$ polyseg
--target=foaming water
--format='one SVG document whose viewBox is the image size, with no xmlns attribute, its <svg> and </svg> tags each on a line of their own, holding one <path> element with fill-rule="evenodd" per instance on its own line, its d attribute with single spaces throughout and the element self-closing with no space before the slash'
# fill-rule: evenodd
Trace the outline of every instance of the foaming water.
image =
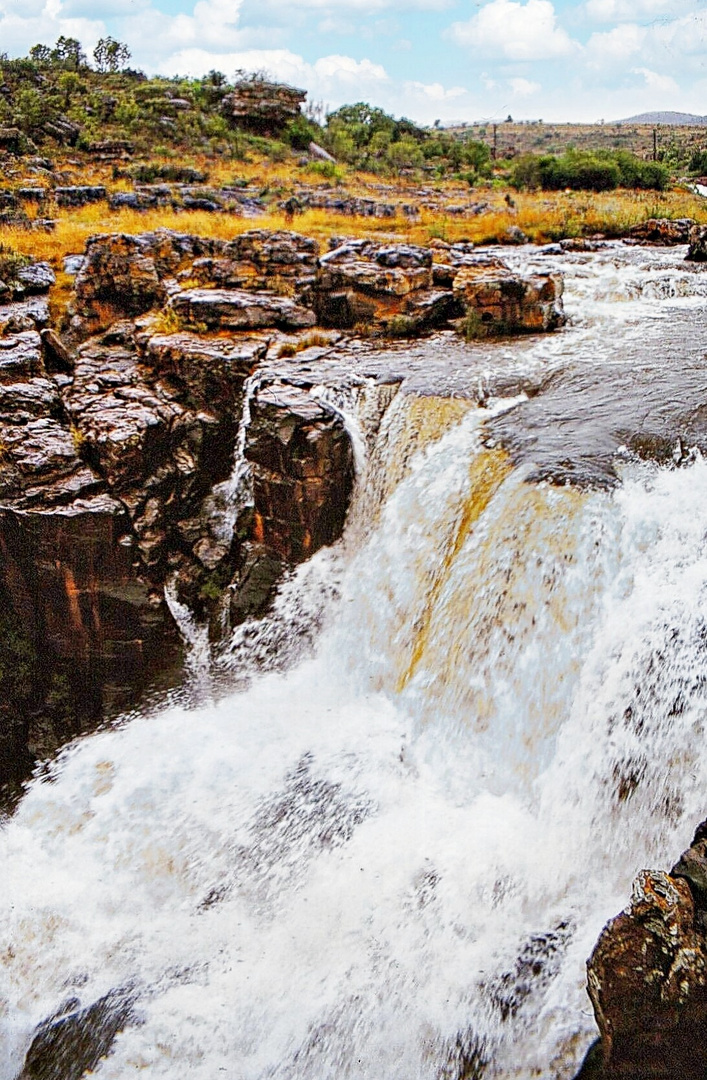
<svg viewBox="0 0 707 1080">
<path fill-rule="evenodd" d="M 604 922 L 624 904 L 634 872 L 644 865 L 669 865 L 704 815 L 707 643 L 707 465 L 698 454 L 681 469 L 625 461 L 615 490 L 536 484 L 532 460 L 519 463 L 488 432 L 517 420 L 534 403 L 522 395 L 476 408 L 467 400 L 430 398 L 366 383 L 340 397 L 321 391 L 358 440 L 357 485 L 343 542 L 319 553 L 284 582 L 269 617 L 240 625 L 216 665 L 243 688 L 209 706 L 170 708 L 76 742 L 30 790 L 0 836 L 4 883 L 0 906 L 0 1080 L 15 1080 L 36 1025 L 73 997 L 87 1006 L 112 989 L 130 987 L 136 1014 L 95 1072 L 103 1080 L 121 1080 L 139 1069 L 146 1077 L 251 1080 L 466 1080 L 482 1071 L 487 1080 L 570 1079 L 595 1032 L 584 985 L 586 959 Z M 574 346 L 581 367 L 600 326 L 626 326 L 614 308 L 652 307 L 644 298 L 609 305 L 601 282 L 621 266 L 667 265 L 667 255 L 609 253 L 586 292 L 585 321 L 551 341 L 519 347 L 523 364 L 553 363 Z M 577 256 L 568 275 L 568 309 L 579 304 L 585 266 Z M 174 608 L 191 638 L 196 672 L 204 640 L 184 611 Z"/>
</svg>

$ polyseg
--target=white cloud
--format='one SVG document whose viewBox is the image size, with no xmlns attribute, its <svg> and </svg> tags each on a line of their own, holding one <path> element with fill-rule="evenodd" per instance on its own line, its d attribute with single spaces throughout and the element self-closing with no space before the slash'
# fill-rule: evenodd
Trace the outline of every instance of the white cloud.
<svg viewBox="0 0 707 1080">
<path fill-rule="evenodd" d="M 40 43 L 53 44 L 60 35 L 79 39 L 89 54 L 98 39 L 106 33 L 105 23 L 99 19 L 66 16 L 58 0 L 48 0 L 43 4 L 30 1 L 23 5 L 20 13 L 13 9 L 15 5 L 7 3 L 4 7 L 0 6 L 0 47 L 11 56 L 24 55 L 33 44 Z"/>
<path fill-rule="evenodd" d="M 662 75 L 647 68 L 643 67 L 630 68 L 632 74 L 642 75 L 645 81 L 645 85 L 650 89 L 658 91 L 662 94 L 669 93 L 680 93 L 680 88 L 675 79 L 668 75 Z"/>
<path fill-rule="evenodd" d="M 564 56 L 573 52 L 577 47 L 565 30 L 557 26 L 555 10 L 550 0 L 529 0 L 524 4 L 515 0 L 490 0 L 470 21 L 453 23 L 448 33 L 457 44 L 480 50 L 486 58 L 491 56 L 519 61 L 543 60 Z"/>
<path fill-rule="evenodd" d="M 419 100 L 438 102 L 443 102 L 455 100 L 467 94 L 467 90 L 463 87 L 454 87 L 447 89 L 440 83 L 425 84 L 417 81 L 409 81 L 404 83 L 403 91 L 407 95 Z"/>
<path fill-rule="evenodd" d="M 590 18 L 600 21 L 610 22 L 619 21 L 634 21 L 641 18 L 653 19 L 664 15 L 674 16 L 678 10 L 692 7 L 695 0 L 587 0 L 586 11 Z"/>
<path fill-rule="evenodd" d="M 587 50 L 590 66 L 597 66 L 607 62 L 622 62 L 630 56 L 642 51 L 648 35 L 646 28 L 633 23 L 624 23 L 607 32 L 597 33 L 592 34 L 587 44 Z"/>
<path fill-rule="evenodd" d="M 521 97 L 531 96 L 541 90 L 541 84 L 531 81 L 521 77 L 516 77 L 509 80 L 509 84 L 514 95 Z"/>
<path fill-rule="evenodd" d="M 349 56 L 335 55 L 325 56 L 312 63 L 307 62 L 303 57 L 286 49 L 253 49 L 228 53 L 215 53 L 199 48 L 191 48 L 174 53 L 161 63 L 160 70 L 164 74 L 175 71 L 197 77 L 202 76 L 214 67 L 229 72 L 241 69 L 248 71 L 264 71 L 278 80 L 300 86 L 308 90 L 313 98 L 334 98 L 341 101 L 359 100 L 367 94 L 378 92 L 391 81 L 383 67 L 367 59 L 357 60 Z"/>
</svg>

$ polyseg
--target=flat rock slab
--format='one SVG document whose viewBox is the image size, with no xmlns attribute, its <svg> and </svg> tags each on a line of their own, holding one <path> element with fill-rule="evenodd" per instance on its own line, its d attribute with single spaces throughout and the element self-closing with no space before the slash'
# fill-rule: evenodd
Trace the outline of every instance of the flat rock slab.
<svg viewBox="0 0 707 1080">
<path fill-rule="evenodd" d="M 250 330 L 269 328 L 289 329 L 301 329 L 314 326 L 317 321 L 314 312 L 299 305 L 289 298 L 237 290 L 205 289 L 196 288 L 182 291 L 174 295 L 169 302 L 170 308 L 191 325 L 201 324 L 211 329 Z"/>
</svg>

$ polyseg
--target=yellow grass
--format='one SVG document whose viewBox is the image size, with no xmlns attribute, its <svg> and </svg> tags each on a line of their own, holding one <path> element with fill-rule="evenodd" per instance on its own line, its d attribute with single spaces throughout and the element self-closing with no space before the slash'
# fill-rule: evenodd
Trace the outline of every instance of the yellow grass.
<svg viewBox="0 0 707 1080">
<path fill-rule="evenodd" d="M 391 218 L 348 217 L 319 209 L 307 210 L 288 222 L 283 212 L 276 208 L 256 218 L 243 218 L 230 214 L 156 208 L 141 212 L 125 208 L 113 211 L 103 203 L 60 211 L 54 232 L 31 231 L 9 226 L 0 226 L 0 244 L 51 263 L 59 271 L 65 255 L 82 253 L 88 238 L 95 234 L 119 232 L 137 234 L 162 227 L 209 237 L 229 239 L 251 229 L 290 229 L 314 237 L 324 245 L 332 235 L 394 239 L 425 245 L 435 236 L 450 242 L 464 238 L 479 243 L 502 241 L 508 227 L 517 226 L 536 242 L 595 233 L 620 234 L 633 224 L 653 216 L 693 218 L 707 224 L 707 202 L 685 191 L 658 192 L 562 193 L 513 193 L 514 207 L 506 204 L 503 191 L 464 189 L 462 201 L 459 185 L 449 185 L 442 199 L 459 202 L 487 201 L 489 209 L 476 216 L 460 216 L 424 209 L 414 223 L 401 215 Z M 279 176 L 299 182 L 301 170 L 294 170 L 291 164 L 269 166 L 266 176 L 271 187 Z M 240 169 L 238 163 L 201 163 L 196 158 L 194 166 L 211 166 L 212 179 L 221 184 L 224 178 L 213 174 Z M 393 202 L 389 196 L 379 194 L 367 178 L 358 176 L 356 186 L 363 192 Z M 100 181 L 99 168 L 82 172 L 81 182 Z M 395 192 L 403 201 L 414 202 L 411 188 L 399 187 Z M 242 167 L 242 172 L 264 168 L 262 163 Z M 61 291 L 69 289 L 67 280 L 61 282 Z M 109 182 L 114 190 L 119 184 Z"/>
</svg>

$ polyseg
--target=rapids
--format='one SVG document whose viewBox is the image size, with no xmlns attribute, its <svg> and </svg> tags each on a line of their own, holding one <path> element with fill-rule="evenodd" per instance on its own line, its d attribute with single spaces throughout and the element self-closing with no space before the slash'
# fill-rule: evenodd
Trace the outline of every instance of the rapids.
<svg viewBox="0 0 707 1080">
<path fill-rule="evenodd" d="M 622 907 L 639 868 L 670 865 L 705 815 L 707 666 L 707 460 L 685 445 L 662 465 L 636 457 L 619 437 L 650 394 L 680 388 L 675 414 L 664 414 L 665 438 L 688 412 L 698 447 L 707 300 L 707 274 L 681 264 L 679 252 L 611 247 L 596 254 L 557 258 L 567 276 L 568 329 L 550 339 L 459 347 L 443 335 L 382 359 L 366 354 L 350 392 L 334 395 L 323 369 L 319 397 L 344 414 L 357 450 L 357 486 L 343 541 L 318 553 L 283 585 L 270 617 L 239 628 L 220 654 L 208 660 L 202 630 L 191 623 L 196 706 L 185 696 L 72 744 L 33 782 L 0 836 L 0 1080 L 15 1080 L 37 1024 L 76 997 L 85 1007 L 115 988 L 135 996 L 135 1014 L 95 1073 L 102 1080 L 124 1080 L 127 1075 L 202 1080 L 426 1080 L 571 1078 L 596 1032 L 584 984 L 585 961 L 605 921 Z M 405 371 L 400 390 L 383 378 L 382 364 Z M 513 259 L 550 262 L 555 258 L 520 250 Z M 568 386 L 577 409 L 561 415 Z M 552 483 L 562 464 L 574 483 Z"/>
</svg>

